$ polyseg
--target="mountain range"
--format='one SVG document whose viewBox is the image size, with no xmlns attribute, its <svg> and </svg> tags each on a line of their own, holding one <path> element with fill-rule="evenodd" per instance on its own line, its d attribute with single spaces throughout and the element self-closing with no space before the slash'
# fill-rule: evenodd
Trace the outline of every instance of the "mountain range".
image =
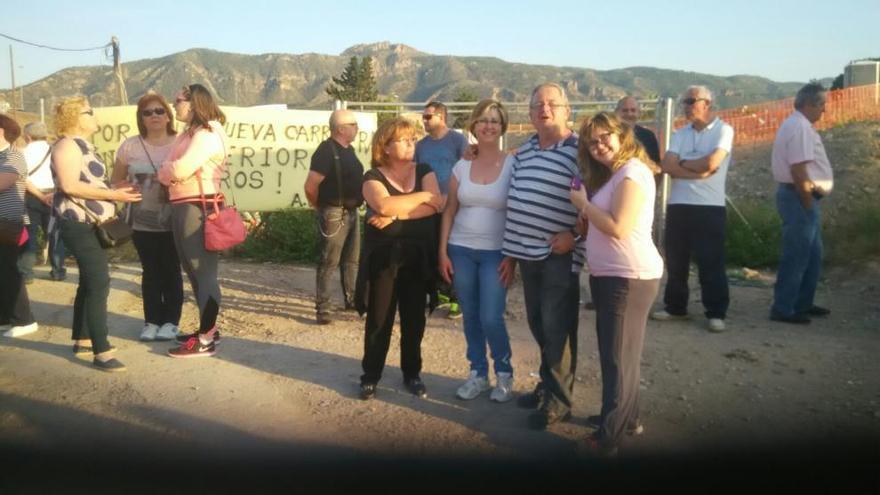
<svg viewBox="0 0 880 495">
<path fill-rule="evenodd" d="M 122 64 L 129 102 L 133 103 L 150 88 L 170 98 L 180 87 L 193 82 L 204 83 L 224 105 L 246 106 L 283 103 L 293 108 L 329 109 L 329 98 L 324 90 L 332 77 L 340 74 L 352 56 L 371 56 L 379 95 L 395 101 L 426 102 L 432 99 L 450 101 L 463 90 L 484 97 L 493 96 L 504 101 L 525 101 L 533 87 L 542 82 L 556 81 L 566 88 L 572 101 L 614 100 L 628 93 L 643 98 L 678 95 L 690 84 L 704 84 L 715 92 L 717 105 L 722 108 L 792 96 L 802 84 L 798 82 L 776 82 L 759 76 L 739 75 L 725 77 L 693 72 L 646 67 L 633 67 L 603 71 L 585 68 L 514 63 L 491 57 L 437 55 L 425 53 L 407 45 L 381 42 L 351 46 L 338 56 L 312 53 L 246 55 L 196 48 L 158 58 L 139 60 Z M 118 105 L 115 79 L 110 65 L 66 68 L 24 87 L 25 108 L 31 110 L 37 107 L 39 98 L 45 98 L 49 108 L 55 98 L 75 94 L 88 95 L 93 106 Z"/>
</svg>

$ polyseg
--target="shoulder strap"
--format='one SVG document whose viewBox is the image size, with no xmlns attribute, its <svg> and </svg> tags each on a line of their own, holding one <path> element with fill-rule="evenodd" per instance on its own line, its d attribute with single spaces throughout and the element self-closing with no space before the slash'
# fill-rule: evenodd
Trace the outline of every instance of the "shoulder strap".
<svg viewBox="0 0 880 495">
<path fill-rule="evenodd" d="M 156 174 L 158 174 L 158 171 L 145 145 L 144 141 L 141 136 L 138 136 L 138 139 L 149 161 Z"/>
<path fill-rule="evenodd" d="M 341 172 L 341 168 L 340 159 L 337 148 L 336 149 L 336 144 L 332 138 L 328 138 L 330 143 L 333 154 L 334 159 L 334 163 L 338 192 L 339 202 L 339 206 L 344 206 L 343 197 L 343 193 Z"/>
<path fill-rule="evenodd" d="M 49 146 L 49 147 L 46 154 L 36 168 L 35 168 L 27 174 L 29 178 L 30 177 L 34 174 L 43 166 L 46 161 L 50 156 L 52 151 L 52 146 Z"/>
</svg>

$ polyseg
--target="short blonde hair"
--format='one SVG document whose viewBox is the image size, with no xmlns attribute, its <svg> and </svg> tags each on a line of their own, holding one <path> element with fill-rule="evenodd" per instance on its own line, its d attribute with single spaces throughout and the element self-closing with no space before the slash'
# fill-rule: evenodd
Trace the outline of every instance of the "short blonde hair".
<svg viewBox="0 0 880 495">
<path fill-rule="evenodd" d="M 500 101 L 490 98 L 479 101 L 474 108 L 471 114 L 467 128 L 473 136 L 475 134 L 474 130 L 479 119 L 491 110 L 495 110 L 498 112 L 501 123 L 502 130 L 501 134 L 503 135 L 507 132 L 509 119 L 507 110 L 504 107 Z"/>
<path fill-rule="evenodd" d="M 417 138 L 420 133 L 418 128 L 415 123 L 408 119 L 403 117 L 397 117 L 386 121 L 379 126 L 373 137 L 371 155 L 371 168 L 377 168 L 386 164 L 386 160 L 385 147 L 389 145 L 392 141 L 403 138 Z"/>
<path fill-rule="evenodd" d="M 55 106 L 54 113 L 54 125 L 55 131 L 59 136 L 66 135 L 78 126 L 79 121 L 82 110 L 88 103 L 86 97 L 82 96 L 75 96 L 63 99 Z"/>
</svg>

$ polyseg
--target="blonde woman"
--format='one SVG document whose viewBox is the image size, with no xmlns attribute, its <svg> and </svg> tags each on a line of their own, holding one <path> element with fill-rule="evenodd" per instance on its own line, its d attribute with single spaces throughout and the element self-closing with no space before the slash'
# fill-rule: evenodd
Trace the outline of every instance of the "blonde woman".
<svg viewBox="0 0 880 495">
<path fill-rule="evenodd" d="M 60 137 L 53 147 L 51 164 L 57 186 L 53 206 L 58 222 L 63 243 L 76 260 L 79 271 L 79 282 L 74 303 L 73 326 L 74 354 L 94 353 L 93 365 L 99 369 L 112 372 L 125 371 L 125 366 L 113 356 L 115 350 L 108 342 L 107 309 L 110 281 L 107 253 L 99 243 L 94 231 L 94 223 L 108 220 L 116 214 L 114 202 L 136 202 L 141 200 L 141 194 L 132 186 L 123 182 L 111 189 L 106 179 L 106 168 L 87 139 L 99 129 L 92 107 L 84 97 L 74 97 L 63 100 L 56 106 L 54 118 L 56 132 Z"/>
<path fill-rule="evenodd" d="M 447 283 L 453 283 L 463 315 L 467 354 L 470 365 L 470 375 L 455 394 L 464 401 L 474 399 L 491 388 L 489 381 L 489 364 L 486 357 L 487 343 L 493 359 L 496 378 L 490 399 L 497 402 L 506 402 L 512 399 L 513 374 L 510 343 L 504 319 L 506 289 L 499 272 L 503 258 L 502 248 L 509 184 L 513 166 L 513 157 L 500 150 L 500 141 L 507 129 L 508 115 L 502 104 L 492 98 L 478 102 L 472 113 L 468 129 L 477 141 L 477 154 L 473 160 L 460 160 L 452 169 L 446 206 L 442 218 L 438 258 L 440 274 Z"/>
<path fill-rule="evenodd" d="M 652 240 L 653 208 L 655 196 L 654 176 L 659 170 L 636 139 L 632 128 L 612 113 L 602 112 L 584 121 L 581 127 L 578 160 L 586 188 L 575 183 L 570 194 L 572 202 L 579 210 L 581 219 L 589 223 L 586 239 L 587 262 L 590 270 L 590 288 L 596 308 L 596 328 L 602 378 L 602 406 L 600 415 L 587 418 L 598 430 L 587 439 L 588 446 L 600 454 L 614 455 L 623 433 L 637 434 L 643 431 L 639 419 L 639 389 L 640 363 L 648 314 L 657 292 L 663 269 L 663 262 Z"/>
</svg>

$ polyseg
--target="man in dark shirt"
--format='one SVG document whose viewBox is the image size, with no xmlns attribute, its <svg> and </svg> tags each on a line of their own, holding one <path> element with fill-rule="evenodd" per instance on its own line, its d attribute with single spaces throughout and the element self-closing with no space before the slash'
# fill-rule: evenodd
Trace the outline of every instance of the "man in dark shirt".
<svg viewBox="0 0 880 495">
<path fill-rule="evenodd" d="M 639 102 L 632 96 L 625 96 L 618 101 L 615 112 L 619 118 L 633 126 L 635 136 L 645 149 L 648 155 L 656 164 L 660 164 L 659 146 L 655 135 L 651 130 L 636 124 L 639 120 L 641 111 Z"/>
<path fill-rule="evenodd" d="M 353 112 L 346 110 L 336 110 L 331 115 L 329 122 L 331 137 L 321 143 L 311 158 L 310 170 L 303 188 L 310 205 L 316 209 L 316 220 L 319 228 L 320 258 L 316 276 L 316 322 L 322 325 L 331 323 L 329 282 L 333 272 L 342 261 L 340 272 L 346 310 L 354 308 L 354 291 L 360 251 L 360 235 L 357 209 L 363 203 L 362 184 L 364 170 L 351 145 L 358 133 L 358 125 Z"/>
</svg>

